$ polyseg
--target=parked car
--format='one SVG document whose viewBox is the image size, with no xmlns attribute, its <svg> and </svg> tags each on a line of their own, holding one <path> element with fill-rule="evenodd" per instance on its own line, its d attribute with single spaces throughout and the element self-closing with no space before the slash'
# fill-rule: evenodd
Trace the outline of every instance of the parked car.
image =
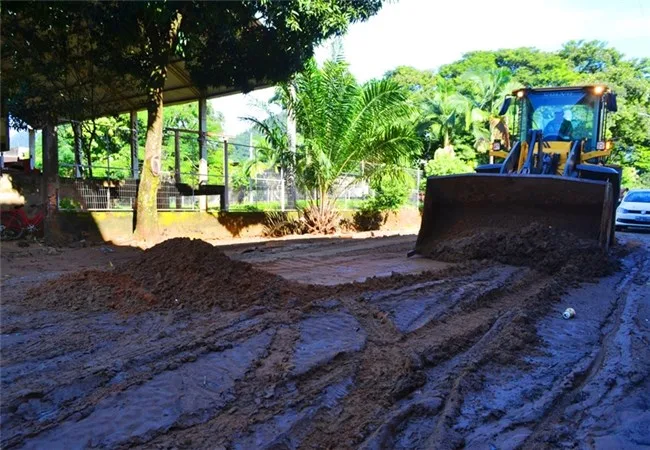
<svg viewBox="0 0 650 450">
<path fill-rule="evenodd" d="M 626 194 L 618 207 L 616 213 L 616 220 L 615 224 L 617 229 L 629 228 L 644 229 L 650 229 L 650 189 L 633 189 Z"/>
</svg>

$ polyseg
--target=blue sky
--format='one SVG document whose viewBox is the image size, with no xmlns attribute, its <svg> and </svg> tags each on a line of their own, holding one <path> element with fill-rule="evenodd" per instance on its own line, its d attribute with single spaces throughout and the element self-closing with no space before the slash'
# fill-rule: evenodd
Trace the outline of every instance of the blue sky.
<svg viewBox="0 0 650 450">
<path fill-rule="evenodd" d="M 401 0 L 385 4 L 378 14 L 365 22 L 351 25 L 343 39 L 344 51 L 352 72 L 360 81 L 382 76 L 385 72 L 400 65 L 409 65 L 421 69 L 433 69 L 456 60 L 469 51 L 529 46 L 551 51 L 559 49 L 563 43 L 573 39 L 604 40 L 629 57 L 650 57 L 650 0 L 541 0 L 535 1 L 513 0 L 454 0 L 446 1 L 424 0 Z M 255 92 L 247 96 L 240 95 L 214 100 L 214 106 L 226 116 L 226 133 L 236 134 L 244 130 L 247 124 L 236 119 L 241 116 L 254 114 L 256 110 L 249 105 L 249 98 L 267 100 L 271 95 L 269 90 Z M 329 45 L 324 45 L 316 51 L 317 59 L 322 60 L 329 55 Z"/>
</svg>

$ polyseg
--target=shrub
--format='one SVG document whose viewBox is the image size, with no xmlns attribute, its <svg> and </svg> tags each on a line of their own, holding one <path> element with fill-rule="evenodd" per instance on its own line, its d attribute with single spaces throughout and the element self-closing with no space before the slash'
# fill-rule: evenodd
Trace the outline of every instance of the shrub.
<svg viewBox="0 0 650 450">
<path fill-rule="evenodd" d="M 409 185 L 402 180 L 381 177 L 371 182 L 371 186 L 374 192 L 374 196 L 370 199 L 362 206 L 362 210 L 377 211 L 393 211 L 398 209 L 406 202 L 410 190 Z"/>
<path fill-rule="evenodd" d="M 293 234 L 304 234 L 304 226 L 301 220 L 290 218 L 287 212 L 274 211 L 266 213 L 266 217 L 264 222 L 263 237 L 280 237 Z"/>
<path fill-rule="evenodd" d="M 427 162 L 425 169 L 426 176 L 433 176 L 431 175 L 439 176 L 473 172 L 474 167 L 453 155 L 454 154 L 442 153 L 437 153 L 433 159 Z"/>
</svg>

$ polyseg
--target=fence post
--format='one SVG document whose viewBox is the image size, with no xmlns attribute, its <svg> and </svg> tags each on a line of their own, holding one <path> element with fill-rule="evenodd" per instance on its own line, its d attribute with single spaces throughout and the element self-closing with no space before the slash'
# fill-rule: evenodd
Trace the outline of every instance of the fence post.
<svg viewBox="0 0 650 450">
<path fill-rule="evenodd" d="M 181 183 L 181 178 L 180 155 L 180 131 L 175 129 L 174 134 L 174 141 L 175 163 L 175 183 Z"/>
<path fill-rule="evenodd" d="M 229 174 L 228 165 L 229 161 L 228 154 L 228 142 L 227 138 L 224 138 L 224 193 L 222 205 L 224 211 L 228 211 L 229 207 Z"/>
<path fill-rule="evenodd" d="M 138 132 L 137 111 L 130 111 L 130 125 L 131 129 L 130 142 L 131 164 L 131 175 L 133 179 L 139 179 L 139 170 L 138 147 Z"/>
<path fill-rule="evenodd" d="M 200 158 L 199 165 L 199 184 L 207 183 L 208 179 L 208 169 L 207 146 L 207 100 L 204 98 L 200 98 L 198 102 L 199 110 L 199 153 Z M 207 210 L 207 196 L 199 196 L 199 209 L 203 211 Z"/>
<path fill-rule="evenodd" d="M 284 170 L 282 167 L 280 170 L 280 195 L 281 211 L 285 211 L 285 183 Z"/>
</svg>

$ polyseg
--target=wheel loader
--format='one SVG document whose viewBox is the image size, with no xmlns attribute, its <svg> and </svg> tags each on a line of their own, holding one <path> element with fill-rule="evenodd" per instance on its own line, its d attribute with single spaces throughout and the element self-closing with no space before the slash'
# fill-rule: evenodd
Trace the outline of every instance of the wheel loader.
<svg viewBox="0 0 650 450">
<path fill-rule="evenodd" d="M 427 179 L 422 221 L 414 253 L 426 254 L 431 246 L 442 240 L 466 235 L 490 228 L 507 229 L 514 232 L 534 222 L 561 230 L 568 230 L 578 237 L 596 240 L 605 250 L 613 242 L 616 204 L 620 190 L 621 168 L 605 163 L 614 145 L 604 137 L 608 113 L 617 111 L 616 96 L 607 86 L 593 85 L 576 87 L 526 88 L 516 90 L 504 100 L 499 115 L 511 118 L 514 125 L 512 132 L 507 130 L 502 139 L 493 141 L 489 152 L 491 164 L 477 166 L 476 173 L 445 176 L 434 176 Z"/>
</svg>

